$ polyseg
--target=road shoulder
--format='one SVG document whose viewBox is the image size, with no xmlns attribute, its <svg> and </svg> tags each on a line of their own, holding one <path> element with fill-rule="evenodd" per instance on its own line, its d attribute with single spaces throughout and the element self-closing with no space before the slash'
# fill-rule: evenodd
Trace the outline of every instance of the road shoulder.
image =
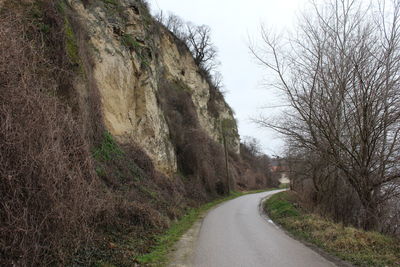
<svg viewBox="0 0 400 267">
<path fill-rule="evenodd" d="M 239 194 L 219 201 L 209 209 L 207 209 L 203 212 L 201 212 L 198 218 L 189 229 L 182 236 L 173 246 L 173 247 L 166 257 L 168 260 L 166 266 L 171 267 L 188 267 L 193 266 L 194 259 L 196 246 L 197 241 L 199 237 L 201 228 L 205 217 L 213 210 L 224 204 L 229 201 L 246 195 L 270 191 L 276 189 L 269 189 L 263 190 L 251 191 Z"/>
<path fill-rule="evenodd" d="M 181 238 L 174 246 L 168 257 L 170 259 L 171 259 L 167 266 L 172 267 L 184 267 L 193 265 L 193 260 L 196 243 L 197 239 L 198 239 L 201 228 L 202 223 L 207 213 L 201 216 L 193 225 Z"/>
<path fill-rule="evenodd" d="M 327 252 L 321 248 L 315 245 L 300 238 L 299 238 L 292 234 L 280 225 L 272 220 L 264 209 L 265 201 L 266 201 L 271 197 L 274 195 L 269 195 L 267 196 L 261 200 L 258 206 L 260 215 L 264 218 L 267 223 L 271 223 L 278 229 L 283 232 L 288 236 L 293 239 L 301 243 L 305 246 L 311 249 L 315 252 L 320 255 L 327 260 L 332 263 L 339 267 L 353 267 L 355 266 L 350 263 L 345 261 Z"/>
</svg>

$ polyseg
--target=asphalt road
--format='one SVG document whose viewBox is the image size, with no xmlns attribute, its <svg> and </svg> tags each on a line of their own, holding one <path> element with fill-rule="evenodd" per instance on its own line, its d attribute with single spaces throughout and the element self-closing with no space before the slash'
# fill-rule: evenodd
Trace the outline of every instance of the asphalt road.
<svg viewBox="0 0 400 267">
<path fill-rule="evenodd" d="M 336 266 L 298 241 L 291 238 L 265 217 L 260 215 L 258 205 L 261 199 L 278 191 L 269 192 L 247 195 L 227 202 L 221 205 L 209 212 L 202 223 L 199 236 L 194 249 L 194 266 L 201 267 L 256 267 L 260 266 L 283 267 L 311 267 Z"/>
</svg>

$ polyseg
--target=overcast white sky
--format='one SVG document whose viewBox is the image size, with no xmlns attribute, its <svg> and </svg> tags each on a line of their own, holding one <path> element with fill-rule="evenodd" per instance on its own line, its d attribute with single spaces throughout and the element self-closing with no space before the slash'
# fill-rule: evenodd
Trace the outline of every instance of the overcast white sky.
<svg viewBox="0 0 400 267">
<path fill-rule="evenodd" d="M 239 123 L 239 132 L 242 138 L 248 136 L 257 138 L 260 142 L 264 152 L 270 155 L 280 154 L 284 145 L 279 135 L 268 129 L 262 129 L 250 121 L 251 118 L 258 117 L 261 113 L 265 116 L 272 116 L 279 111 L 272 108 L 262 109 L 262 107 L 274 106 L 283 101 L 278 94 L 274 93 L 274 89 L 265 86 L 263 80 L 269 74 L 266 70 L 261 68 L 250 54 L 248 48 L 249 36 L 253 39 L 259 38 L 259 30 L 261 23 L 273 28 L 278 31 L 291 28 L 296 20 L 296 16 L 308 1 L 304 0 L 249 0 L 243 1 L 231 0 L 149 0 L 153 13 L 161 11 L 168 13 L 172 12 L 185 20 L 190 21 L 198 25 L 205 24 L 211 27 L 213 40 L 218 49 L 221 63 L 220 70 L 224 78 L 225 90 L 227 90 L 226 100 L 235 112 Z"/>
</svg>

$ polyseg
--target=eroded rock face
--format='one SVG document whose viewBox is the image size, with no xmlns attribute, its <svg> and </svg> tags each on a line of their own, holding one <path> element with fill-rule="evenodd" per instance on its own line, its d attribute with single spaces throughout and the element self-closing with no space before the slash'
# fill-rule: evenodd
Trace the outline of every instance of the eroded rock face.
<svg viewBox="0 0 400 267">
<path fill-rule="evenodd" d="M 237 153 L 239 153 L 240 147 L 240 141 L 238 136 L 236 123 L 231 109 L 223 99 L 217 100 L 215 103 L 217 111 L 217 115 L 213 114 L 209 111 L 210 91 L 210 84 L 199 74 L 199 70 L 195 63 L 191 54 L 186 51 L 180 52 L 177 45 L 174 41 L 174 39 L 169 33 L 165 31 L 161 39 L 162 64 L 170 80 L 180 80 L 187 86 L 192 93 L 192 98 L 199 120 L 201 126 L 212 139 L 220 143 L 222 139 L 221 132 L 221 125 L 222 121 L 227 120 L 234 122 L 233 137 L 230 141 L 231 149 Z"/>
<path fill-rule="evenodd" d="M 221 142 L 221 120 L 234 120 L 232 111 L 223 99 L 216 101 L 217 115 L 209 113 L 210 86 L 204 78 L 199 74 L 199 70 L 187 48 L 180 46 L 170 32 L 154 22 L 143 9 L 138 1 L 130 0 L 110 1 L 100 1 L 87 7 L 80 1 L 68 0 L 69 4 L 76 14 L 81 25 L 85 27 L 90 37 L 87 44 L 93 49 L 94 67 L 93 75 L 100 93 L 104 120 L 107 130 L 121 142 L 126 143 L 134 142 L 141 146 L 153 160 L 157 168 L 165 173 L 172 173 L 177 171 L 177 162 L 173 144 L 170 139 L 170 132 L 175 129 L 169 129 L 162 110 L 157 100 L 157 93 L 161 76 L 172 81 L 180 81 L 190 90 L 199 120 L 201 126 L 212 139 Z M 233 150 L 239 152 L 239 137 L 237 133 L 236 124 L 234 124 L 233 135 L 229 142 Z"/>
</svg>

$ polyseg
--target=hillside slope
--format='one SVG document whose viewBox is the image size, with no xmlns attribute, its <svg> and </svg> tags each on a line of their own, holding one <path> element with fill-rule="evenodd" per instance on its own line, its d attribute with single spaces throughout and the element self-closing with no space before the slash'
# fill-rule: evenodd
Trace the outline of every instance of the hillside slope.
<svg viewBox="0 0 400 267">
<path fill-rule="evenodd" d="M 100 1 L 80 0 L 23 0 L 3 2 L 0 12 L 0 198 L 0 264 L 6 266 L 53 266 L 57 265 L 88 266 L 108 262 L 123 266 L 132 266 L 137 255 L 146 251 L 155 241 L 155 235 L 162 232 L 188 209 L 227 193 L 228 189 L 262 188 L 271 184 L 266 168 L 255 167 L 256 157 L 248 153 L 243 158 L 240 154 L 241 146 L 233 113 L 220 92 L 195 63 L 189 49 L 168 30 L 152 18 L 145 3 L 138 0 L 104 0 Z M 228 166 L 226 170 L 223 141 L 224 136 L 227 142 Z"/>
</svg>

